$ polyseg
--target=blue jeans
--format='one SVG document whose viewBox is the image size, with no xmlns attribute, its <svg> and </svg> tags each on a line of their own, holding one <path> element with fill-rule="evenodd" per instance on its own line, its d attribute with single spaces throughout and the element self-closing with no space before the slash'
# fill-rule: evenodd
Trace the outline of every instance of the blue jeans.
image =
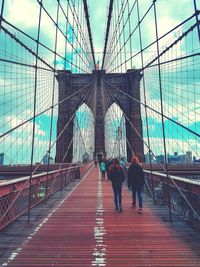
<svg viewBox="0 0 200 267">
<path fill-rule="evenodd" d="M 135 203 L 136 203 L 136 192 L 137 194 L 139 206 L 139 208 L 142 208 L 142 189 L 136 189 L 132 187 L 132 202 Z"/>
<path fill-rule="evenodd" d="M 115 206 L 116 208 L 121 207 L 122 201 L 122 184 L 114 184 L 112 183 L 113 190 L 114 194 L 114 200 Z"/>
</svg>

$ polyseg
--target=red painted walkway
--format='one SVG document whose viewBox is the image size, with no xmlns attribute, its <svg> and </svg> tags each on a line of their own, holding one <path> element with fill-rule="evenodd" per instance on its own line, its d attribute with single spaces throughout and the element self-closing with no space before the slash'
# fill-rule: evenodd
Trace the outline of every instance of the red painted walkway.
<svg viewBox="0 0 200 267">
<path fill-rule="evenodd" d="M 179 266 L 186 267 L 193 266 L 197 267 L 200 266 L 200 256 L 189 241 L 184 236 L 184 230 L 177 231 L 172 224 L 163 221 L 162 217 L 159 217 L 156 212 L 155 206 L 144 201 L 144 213 L 140 216 L 135 209 L 131 208 L 131 195 L 124 186 L 123 191 L 123 203 L 124 213 L 119 213 L 114 210 L 112 189 L 109 181 L 101 181 L 98 177 L 98 170 L 92 169 L 88 176 L 83 180 L 63 202 L 58 209 L 43 222 L 16 253 L 4 266 L 32 267 L 41 266 L 64 266 L 68 267 L 91 266 L 123 267 L 144 266 L 155 266 L 162 267 Z"/>
</svg>

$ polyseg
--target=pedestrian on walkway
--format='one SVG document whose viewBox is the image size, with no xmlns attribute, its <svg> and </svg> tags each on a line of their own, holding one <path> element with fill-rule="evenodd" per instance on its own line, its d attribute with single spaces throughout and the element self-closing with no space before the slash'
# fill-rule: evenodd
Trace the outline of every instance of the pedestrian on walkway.
<svg viewBox="0 0 200 267">
<path fill-rule="evenodd" d="M 122 168 L 124 172 L 125 181 L 127 181 L 127 171 L 125 159 L 122 157 L 121 157 L 119 161 L 120 165 Z"/>
<path fill-rule="evenodd" d="M 107 179 L 110 179 L 108 178 L 109 174 L 109 170 L 111 162 L 111 160 L 110 159 L 106 159 L 105 157 L 105 165 L 106 171 Z"/>
<path fill-rule="evenodd" d="M 144 172 L 141 166 L 137 157 L 133 155 L 132 159 L 131 164 L 128 170 L 128 187 L 132 192 L 132 206 L 133 208 L 136 207 L 136 193 L 137 193 L 139 208 L 138 213 L 141 214 L 142 214 L 142 206 L 143 208 L 142 199 L 142 193 L 144 186 L 145 181 L 144 178 Z"/>
<path fill-rule="evenodd" d="M 106 169 L 105 160 L 101 160 L 103 161 L 100 163 L 100 168 L 102 176 L 102 179 L 105 180 L 105 173 Z"/>
<path fill-rule="evenodd" d="M 111 180 L 112 184 L 112 186 L 114 194 L 114 198 L 115 210 L 117 210 L 121 212 L 123 211 L 122 206 L 122 185 L 124 181 L 124 173 L 122 168 L 119 163 L 119 160 L 117 159 L 113 159 L 113 160 L 110 167 L 109 172 L 109 179 Z"/>
<path fill-rule="evenodd" d="M 95 159 L 94 164 L 95 164 L 95 168 L 97 168 L 97 159 Z"/>
</svg>

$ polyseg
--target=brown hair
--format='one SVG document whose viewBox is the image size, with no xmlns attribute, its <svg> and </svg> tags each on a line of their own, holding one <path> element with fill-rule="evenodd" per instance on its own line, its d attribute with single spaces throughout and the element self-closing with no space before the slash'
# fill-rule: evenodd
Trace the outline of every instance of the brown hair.
<svg viewBox="0 0 200 267">
<path fill-rule="evenodd" d="M 139 160 L 136 156 L 132 156 L 131 163 L 132 164 L 140 164 Z"/>
<path fill-rule="evenodd" d="M 119 163 L 119 161 L 116 157 L 115 159 L 113 159 L 109 170 L 112 171 L 116 168 L 116 169 L 121 170 L 122 169 Z"/>
</svg>

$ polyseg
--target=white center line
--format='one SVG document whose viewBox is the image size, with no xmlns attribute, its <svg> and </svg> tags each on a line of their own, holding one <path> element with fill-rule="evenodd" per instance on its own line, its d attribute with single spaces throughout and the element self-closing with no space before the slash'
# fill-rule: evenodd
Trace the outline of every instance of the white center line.
<svg viewBox="0 0 200 267">
<path fill-rule="evenodd" d="M 104 242 L 103 238 L 106 233 L 104 226 L 103 212 L 104 212 L 102 200 L 102 181 L 101 176 L 99 171 L 98 182 L 98 203 L 96 211 L 96 224 L 94 228 L 94 238 L 96 242 L 93 253 L 94 259 L 92 262 L 92 266 L 106 266 L 106 245 L 104 245 L 103 240 Z"/>
</svg>

